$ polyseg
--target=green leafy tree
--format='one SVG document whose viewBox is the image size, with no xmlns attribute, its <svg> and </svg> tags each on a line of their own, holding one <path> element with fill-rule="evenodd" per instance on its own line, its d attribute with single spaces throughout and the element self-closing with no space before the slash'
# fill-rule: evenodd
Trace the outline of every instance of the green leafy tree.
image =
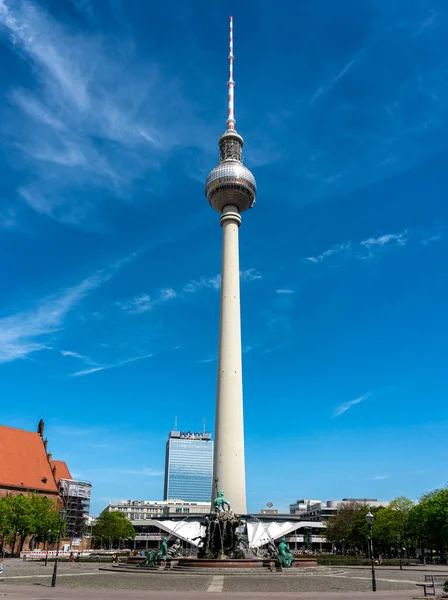
<svg viewBox="0 0 448 600">
<path fill-rule="evenodd" d="M 24 496 L 20 494 L 12 498 L 12 502 L 11 521 L 14 538 L 11 546 L 14 547 L 16 536 L 19 536 L 20 542 L 19 550 L 22 551 L 26 537 L 33 534 L 34 524 L 34 518 L 32 507 L 32 499 L 28 496 Z"/>
<path fill-rule="evenodd" d="M 373 533 L 375 543 L 380 546 L 382 550 L 389 552 L 390 548 L 395 548 L 400 544 L 400 548 L 404 542 L 408 547 L 408 522 L 410 512 L 413 506 L 413 501 L 403 496 L 395 499 L 387 506 L 376 511 Z"/>
<path fill-rule="evenodd" d="M 354 501 L 346 502 L 340 505 L 336 514 L 327 521 L 325 535 L 327 540 L 346 548 L 362 550 L 366 548 L 369 532 L 365 517 L 369 509 L 367 505 Z"/>
<path fill-rule="evenodd" d="M 420 499 L 419 504 L 412 508 L 409 515 L 409 527 L 415 534 L 421 548 L 427 548 L 431 550 L 435 550 L 441 557 L 444 562 L 446 560 L 448 545 L 448 486 L 425 494 Z"/>
<path fill-rule="evenodd" d="M 125 539 L 131 539 L 135 538 L 135 531 L 132 524 L 123 513 L 116 511 L 103 511 L 99 517 L 96 524 L 93 529 L 93 536 L 98 539 L 102 539 L 109 542 L 110 545 L 115 541 L 119 541 Z"/>
<path fill-rule="evenodd" d="M 0 531 L 2 538 L 2 548 L 4 544 L 6 539 L 12 532 L 13 527 L 12 520 L 12 505 L 13 497 L 5 496 L 0 499 Z"/>
<path fill-rule="evenodd" d="M 60 517 L 58 509 L 52 501 L 45 497 L 36 495 L 36 496 L 31 497 L 31 503 L 33 523 L 33 535 L 38 541 L 43 543 L 56 539 L 60 524 Z"/>
</svg>

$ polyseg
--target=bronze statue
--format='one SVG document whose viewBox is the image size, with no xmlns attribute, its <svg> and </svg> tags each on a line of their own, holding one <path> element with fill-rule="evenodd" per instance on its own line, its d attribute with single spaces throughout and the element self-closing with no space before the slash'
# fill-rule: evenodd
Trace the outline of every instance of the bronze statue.
<svg viewBox="0 0 448 600">
<path fill-rule="evenodd" d="M 217 496 L 214 501 L 214 508 L 216 512 L 225 511 L 223 510 L 230 511 L 231 511 L 231 506 L 229 502 L 224 496 L 224 492 L 220 490 L 218 491 L 217 492 Z"/>
<path fill-rule="evenodd" d="M 166 561 L 167 559 L 168 554 L 167 539 L 163 536 L 157 557 L 161 560 Z"/>
<path fill-rule="evenodd" d="M 137 564 L 137 567 L 146 566 L 151 566 L 155 567 L 156 565 L 156 553 L 151 551 L 147 551 L 145 561 L 142 563 Z"/>
<path fill-rule="evenodd" d="M 288 568 L 292 566 L 294 559 L 294 555 L 290 551 L 289 545 L 287 543 L 285 537 L 282 537 L 281 541 L 278 548 L 277 565 L 281 567 L 286 567 Z"/>
</svg>

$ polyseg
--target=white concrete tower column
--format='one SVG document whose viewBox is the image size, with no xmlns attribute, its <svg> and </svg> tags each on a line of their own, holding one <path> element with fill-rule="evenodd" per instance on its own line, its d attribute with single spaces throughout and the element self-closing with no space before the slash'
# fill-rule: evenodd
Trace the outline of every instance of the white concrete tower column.
<svg viewBox="0 0 448 600">
<path fill-rule="evenodd" d="M 214 455 L 214 481 L 218 478 L 218 487 L 230 502 L 233 510 L 237 514 L 247 513 L 246 503 L 242 376 L 240 304 L 239 243 L 238 237 L 241 220 L 241 213 L 254 206 L 256 194 L 256 182 L 252 173 L 243 164 L 242 157 L 243 139 L 235 128 L 233 64 L 233 21 L 230 17 L 230 36 L 227 131 L 219 138 L 219 164 L 212 170 L 207 178 L 205 189 L 206 196 L 212 208 L 221 214 L 220 221 L 222 228 L 222 273 L 216 411 Z M 215 496 L 216 489 L 214 484 L 212 500 Z"/>
<path fill-rule="evenodd" d="M 246 514 L 246 492 L 245 477 L 242 368 L 240 309 L 239 238 L 239 229 L 241 218 L 237 206 L 227 205 L 223 209 L 220 221 L 222 228 L 222 267 L 218 364 L 214 456 L 214 479 L 218 477 L 218 487 L 223 490 L 230 502 L 234 511 L 239 514 Z"/>
</svg>

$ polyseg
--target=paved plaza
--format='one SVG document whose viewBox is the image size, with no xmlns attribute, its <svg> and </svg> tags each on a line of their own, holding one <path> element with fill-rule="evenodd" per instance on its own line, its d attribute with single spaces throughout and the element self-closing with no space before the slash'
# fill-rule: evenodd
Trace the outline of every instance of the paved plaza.
<svg viewBox="0 0 448 600">
<path fill-rule="evenodd" d="M 72 599 L 79 598 L 100 600 L 104 598 L 154 599 L 199 598 L 217 594 L 224 600 L 228 598 L 246 599 L 268 597 L 275 599 L 297 597 L 312 600 L 325 596 L 326 600 L 346 598 L 349 592 L 352 600 L 361 597 L 367 600 L 371 594 L 371 570 L 365 567 L 314 567 L 286 570 L 281 573 L 262 572 L 255 574 L 191 574 L 183 572 L 157 571 L 138 573 L 127 573 L 99 570 L 107 565 L 79 563 L 72 564 L 60 563 L 58 570 L 57 588 L 50 588 L 53 566 L 17 560 L 5 561 L 5 575 L 0 585 L 0 597 L 6 596 L 14 600 L 29 599 L 33 600 Z M 421 588 L 417 588 L 415 584 L 423 581 L 425 573 L 448 574 L 448 568 L 404 568 L 401 572 L 397 567 L 377 567 L 377 594 L 371 596 L 383 600 L 398 598 L 410 598 L 421 595 Z"/>
</svg>

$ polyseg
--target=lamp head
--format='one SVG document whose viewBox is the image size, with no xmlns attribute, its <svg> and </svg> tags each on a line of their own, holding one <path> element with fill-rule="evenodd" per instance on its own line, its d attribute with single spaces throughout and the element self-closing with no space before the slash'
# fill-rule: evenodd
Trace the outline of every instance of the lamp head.
<svg viewBox="0 0 448 600">
<path fill-rule="evenodd" d="M 374 522 L 375 517 L 374 517 L 369 508 L 369 512 L 368 512 L 365 517 L 366 521 L 370 527 L 371 526 L 372 526 Z"/>
</svg>

